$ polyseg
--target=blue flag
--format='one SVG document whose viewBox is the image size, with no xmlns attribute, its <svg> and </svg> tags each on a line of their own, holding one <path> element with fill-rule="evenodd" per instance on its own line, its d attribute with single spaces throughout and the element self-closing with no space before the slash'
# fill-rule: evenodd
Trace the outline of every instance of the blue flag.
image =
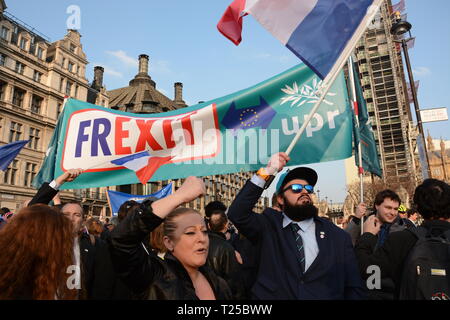
<svg viewBox="0 0 450 320">
<path fill-rule="evenodd" d="M 9 165 L 16 157 L 20 152 L 21 150 L 30 140 L 23 140 L 21 141 L 17 141 L 0 147 L 0 170 L 5 171 L 6 171 Z"/>
<path fill-rule="evenodd" d="M 107 190 L 112 214 L 113 216 L 117 216 L 119 208 L 124 202 L 128 201 L 133 200 L 140 203 L 149 197 L 154 197 L 160 199 L 172 194 L 172 182 L 165 187 L 157 192 L 149 195 L 135 195 L 114 191 Z"/>
</svg>

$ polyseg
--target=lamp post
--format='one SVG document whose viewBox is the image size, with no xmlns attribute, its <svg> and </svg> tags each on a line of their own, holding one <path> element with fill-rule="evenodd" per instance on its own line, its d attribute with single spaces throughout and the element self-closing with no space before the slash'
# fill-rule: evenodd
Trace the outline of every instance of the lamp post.
<svg viewBox="0 0 450 320">
<path fill-rule="evenodd" d="M 320 190 L 317 190 L 318 197 L 318 201 L 320 204 Z"/>
<path fill-rule="evenodd" d="M 410 32 L 412 25 L 408 22 L 401 19 L 400 12 L 396 12 L 396 21 L 392 26 L 390 31 L 392 35 L 400 36 L 406 33 L 410 34 L 409 35 L 409 39 L 395 40 L 393 41 L 396 42 L 401 43 L 405 59 L 405 63 L 407 68 L 410 85 L 411 92 L 413 99 L 419 132 L 421 137 L 425 155 L 426 156 L 427 172 L 428 177 L 431 178 L 431 174 L 427 150 L 426 148 L 424 132 L 422 123 L 417 95 L 412 72 L 410 60 L 408 52 L 407 43 L 411 38 L 411 34 Z"/>
</svg>

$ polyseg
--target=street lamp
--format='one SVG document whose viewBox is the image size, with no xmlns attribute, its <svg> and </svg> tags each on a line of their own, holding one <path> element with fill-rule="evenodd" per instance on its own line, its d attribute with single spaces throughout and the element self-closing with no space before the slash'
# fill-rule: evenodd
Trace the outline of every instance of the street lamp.
<svg viewBox="0 0 450 320">
<path fill-rule="evenodd" d="M 405 63 L 407 68 L 410 85 L 411 92 L 413 99 L 418 126 L 420 134 L 422 141 L 421 145 L 423 146 L 427 164 L 427 174 L 430 179 L 431 177 L 431 173 L 429 164 L 428 153 L 426 149 L 425 139 L 420 112 L 414 80 L 411 68 L 410 58 L 408 53 L 407 42 L 411 39 L 411 35 L 410 31 L 412 27 L 410 23 L 401 19 L 400 12 L 395 13 L 396 17 L 396 21 L 392 26 L 390 31 L 392 35 L 396 36 L 400 36 L 406 33 L 410 34 L 409 35 L 409 39 L 395 40 L 394 41 L 402 44 L 405 59 Z"/>
<path fill-rule="evenodd" d="M 318 201 L 320 204 L 320 190 L 317 190 L 318 197 Z"/>
</svg>

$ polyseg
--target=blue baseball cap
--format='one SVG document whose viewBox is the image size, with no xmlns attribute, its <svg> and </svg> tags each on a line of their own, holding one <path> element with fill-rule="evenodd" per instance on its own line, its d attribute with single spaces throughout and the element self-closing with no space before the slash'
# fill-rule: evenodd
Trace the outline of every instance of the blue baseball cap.
<svg viewBox="0 0 450 320">
<path fill-rule="evenodd" d="M 310 168 L 306 167 L 298 167 L 294 169 L 284 172 L 280 177 L 277 183 L 276 190 L 278 194 L 288 182 L 293 180 L 296 179 L 301 179 L 307 181 L 310 185 L 314 186 L 317 182 L 318 178 L 316 171 Z"/>
</svg>

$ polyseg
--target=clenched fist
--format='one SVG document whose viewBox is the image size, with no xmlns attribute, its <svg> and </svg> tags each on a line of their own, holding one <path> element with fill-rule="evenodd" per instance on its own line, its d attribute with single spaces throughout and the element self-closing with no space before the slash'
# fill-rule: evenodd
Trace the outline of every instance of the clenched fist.
<svg viewBox="0 0 450 320">
<path fill-rule="evenodd" d="M 272 155 L 272 156 L 266 168 L 265 169 L 268 174 L 273 175 L 274 175 L 282 170 L 286 165 L 290 158 L 286 153 L 282 152 Z"/>
<path fill-rule="evenodd" d="M 68 170 L 65 172 L 55 180 L 58 185 L 61 185 L 66 182 L 70 182 L 72 181 L 80 175 L 83 171 L 84 170 L 79 168 L 77 169 L 72 169 Z"/>
<path fill-rule="evenodd" d="M 202 179 L 193 176 L 189 176 L 184 182 L 181 186 L 174 194 L 182 203 L 186 203 L 191 201 L 199 197 L 204 195 L 206 192 L 206 188 L 204 183 Z"/>
</svg>

